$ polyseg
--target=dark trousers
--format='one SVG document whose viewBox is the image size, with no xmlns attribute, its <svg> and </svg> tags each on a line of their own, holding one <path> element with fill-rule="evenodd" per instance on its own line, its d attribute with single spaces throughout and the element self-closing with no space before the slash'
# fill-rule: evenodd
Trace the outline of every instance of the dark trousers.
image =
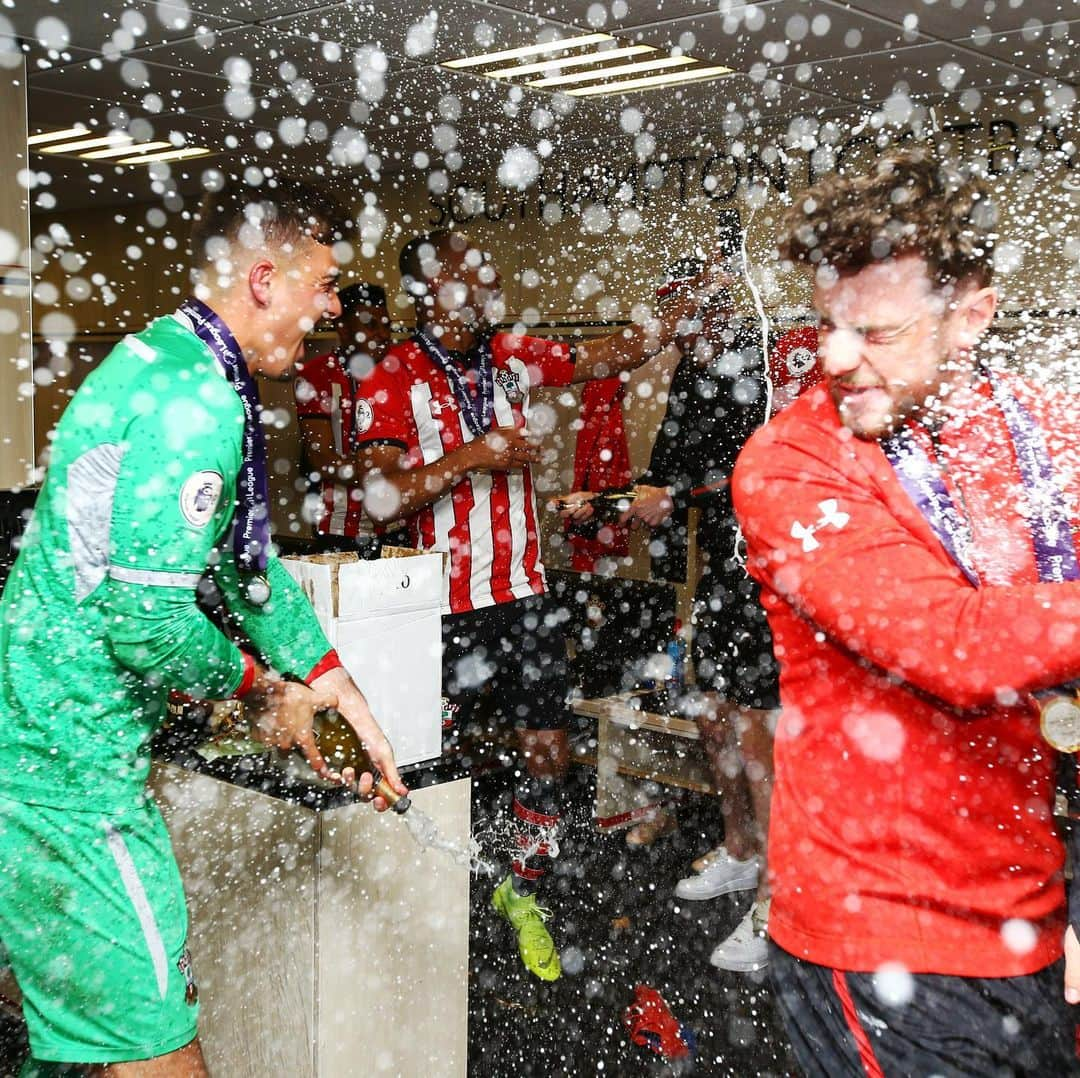
<svg viewBox="0 0 1080 1078">
<path fill-rule="evenodd" d="M 564 730 L 568 721 L 567 700 L 570 684 L 565 638 L 565 625 L 554 602 L 546 594 L 443 617 L 443 692 L 459 710 L 454 721 L 463 727 L 472 720 L 474 711 L 486 698 L 497 721 L 532 730 Z"/>
<path fill-rule="evenodd" d="M 1063 1001 L 1063 959 L 1032 975 L 998 978 L 974 978 L 884 970 L 876 974 L 838 971 L 799 959 L 770 943 L 770 972 L 783 1020 L 799 1064 L 809 1078 L 904 1078 L 908 1076 L 954 1078 L 1043 1078 L 1080 1074 L 1076 1030 L 1079 1013 Z"/>
</svg>

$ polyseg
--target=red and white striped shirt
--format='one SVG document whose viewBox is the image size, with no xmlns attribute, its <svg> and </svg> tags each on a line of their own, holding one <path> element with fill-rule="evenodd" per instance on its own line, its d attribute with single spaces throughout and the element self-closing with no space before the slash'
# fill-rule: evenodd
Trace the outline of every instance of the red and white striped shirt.
<svg viewBox="0 0 1080 1078">
<path fill-rule="evenodd" d="M 299 420 L 316 419 L 329 421 L 334 452 L 340 457 L 353 458 L 356 451 L 356 435 L 354 417 L 357 384 L 338 352 L 330 352 L 303 362 L 294 389 Z M 315 524 L 316 534 L 355 537 L 375 534 L 371 519 L 363 515 L 362 490 L 356 482 L 348 482 L 331 475 L 322 475 L 319 484 L 319 491 L 322 501 L 322 514 Z"/>
<path fill-rule="evenodd" d="M 547 586 L 541 554 L 534 486 L 529 468 L 506 472 L 473 472 L 461 478 L 439 499 L 407 519 L 417 549 L 449 552 L 451 562 L 444 611 L 457 614 L 544 593 Z M 473 440 L 446 374 L 413 339 L 392 348 L 384 359 L 360 384 L 357 413 L 357 445 L 384 443 L 398 445 L 406 452 L 408 467 L 424 467 Z M 494 426 L 527 426 L 532 391 L 539 386 L 564 386 L 573 379 L 574 349 L 565 343 L 499 332 L 491 340 L 494 387 Z"/>
</svg>

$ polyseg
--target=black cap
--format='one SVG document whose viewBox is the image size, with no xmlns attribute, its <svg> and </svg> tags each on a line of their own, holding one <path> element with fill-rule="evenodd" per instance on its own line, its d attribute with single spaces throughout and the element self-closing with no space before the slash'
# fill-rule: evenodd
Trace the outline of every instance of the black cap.
<svg viewBox="0 0 1080 1078">
<path fill-rule="evenodd" d="M 665 284 L 688 279 L 695 277 L 702 273 L 705 267 L 704 259 L 693 256 L 687 256 L 675 260 L 665 269 Z"/>
<path fill-rule="evenodd" d="M 342 314 L 346 316 L 352 314 L 361 307 L 386 307 L 386 296 L 385 291 L 381 286 L 364 282 L 357 282 L 339 290 L 338 296 L 342 309 Z"/>
</svg>

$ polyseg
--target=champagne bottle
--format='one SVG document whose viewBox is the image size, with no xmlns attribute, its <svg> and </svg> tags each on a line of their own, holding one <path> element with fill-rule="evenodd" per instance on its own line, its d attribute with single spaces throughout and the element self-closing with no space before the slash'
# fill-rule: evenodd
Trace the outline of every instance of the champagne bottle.
<svg viewBox="0 0 1080 1078">
<path fill-rule="evenodd" d="M 595 492 L 589 502 L 593 510 L 592 516 L 583 521 L 570 521 L 567 525 L 567 533 L 587 539 L 595 539 L 602 527 L 615 524 L 631 505 L 636 498 L 636 489 L 632 486 L 608 488 Z M 561 499 L 556 502 L 556 510 L 561 511 L 571 507 L 571 503 Z"/>
<path fill-rule="evenodd" d="M 313 724 L 313 731 L 317 747 L 331 770 L 341 773 L 346 768 L 353 768 L 358 779 L 363 772 L 370 772 L 375 780 L 371 796 L 382 796 L 395 813 L 404 814 L 411 806 L 411 800 L 398 794 L 372 762 L 354 729 L 336 709 L 329 709 L 316 714 Z"/>
</svg>

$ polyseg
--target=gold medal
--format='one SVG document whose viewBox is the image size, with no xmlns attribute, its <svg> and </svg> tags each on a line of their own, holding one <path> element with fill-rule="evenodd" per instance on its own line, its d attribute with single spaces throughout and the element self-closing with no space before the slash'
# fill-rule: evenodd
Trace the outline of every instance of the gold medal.
<svg viewBox="0 0 1080 1078">
<path fill-rule="evenodd" d="M 1075 753 L 1080 751 L 1080 702 L 1077 698 L 1063 695 L 1054 695 L 1041 706 L 1040 725 L 1042 736 L 1056 750 L 1067 753 Z"/>
</svg>

